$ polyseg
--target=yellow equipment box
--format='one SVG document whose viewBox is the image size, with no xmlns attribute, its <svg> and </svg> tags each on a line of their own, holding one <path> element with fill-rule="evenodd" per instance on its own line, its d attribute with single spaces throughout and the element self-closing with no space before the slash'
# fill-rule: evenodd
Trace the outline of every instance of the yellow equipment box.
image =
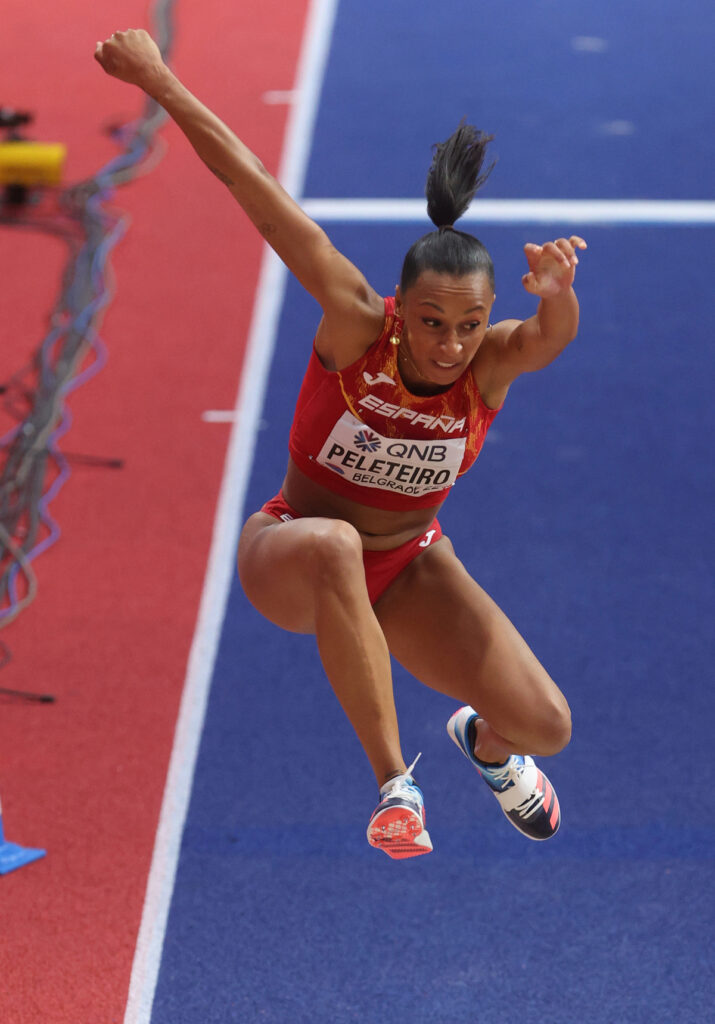
<svg viewBox="0 0 715 1024">
<path fill-rule="evenodd" d="M 0 143 L 0 185 L 19 185 L 30 186 L 57 185 L 61 183 L 67 147 L 59 143 L 41 143 L 25 141 L 9 141 Z"/>
</svg>

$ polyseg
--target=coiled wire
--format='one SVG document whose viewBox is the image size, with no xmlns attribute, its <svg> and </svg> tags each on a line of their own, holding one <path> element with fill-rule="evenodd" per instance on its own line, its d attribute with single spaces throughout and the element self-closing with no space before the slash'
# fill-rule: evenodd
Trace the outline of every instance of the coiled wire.
<svg viewBox="0 0 715 1024">
<path fill-rule="evenodd" d="M 32 562 L 60 537 L 60 529 L 50 513 L 51 502 L 70 475 L 69 462 L 57 444 L 72 424 L 66 397 L 102 369 L 108 354 L 99 333 L 100 320 L 114 293 L 110 254 L 128 228 L 129 218 L 108 206 L 117 188 L 152 170 L 165 148 L 156 134 L 168 115 L 148 96 L 141 116 L 134 122 L 115 129 L 112 134 L 122 149 L 118 156 L 88 179 L 58 191 L 51 207 L 46 203 L 10 211 L 0 206 L 0 228 L 40 231 L 60 236 L 68 246 L 69 254 L 60 290 L 49 318 L 50 327 L 30 363 L 5 383 L 5 407 L 19 422 L 0 439 L 0 629 L 8 625 L 33 601 L 38 589 Z M 173 41 L 173 0 L 156 0 L 149 12 L 152 33 L 167 64 Z M 9 660 L 7 650 L 0 658 L 0 669 Z"/>
</svg>

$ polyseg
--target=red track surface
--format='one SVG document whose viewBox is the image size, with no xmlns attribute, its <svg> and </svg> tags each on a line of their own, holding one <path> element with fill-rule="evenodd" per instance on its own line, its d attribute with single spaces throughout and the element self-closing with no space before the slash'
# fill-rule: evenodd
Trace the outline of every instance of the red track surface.
<svg viewBox="0 0 715 1024">
<path fill-rule="evenodd" d="M 122 1019 L 172 737 L 202 585 L 229 427 L 201 422 L 202 411 L 233 407 L 260 262 L 260 240 L 218 182 L 204 169 L 173 124 L 161 130 L 169 151 L 151 174 L 117 191 L 114 204 L 132 215 L 132 225 L 112 258 L 118 289 L 101 330 L 109 349 L 109 366 L 69 398 L 75 425 L 62 443 L 63 450 L 125 459 L 123 470 L 77 467 L 51 508 L 63 532 L 59 542 L 35 563 L 40 590 L 35 602 L 0 636 L 12 649 L 13 663 L 0 673 L 0 686 L 54 693 L 56 705 L 0 704 L 0 790 L 8 839 L 49 850 L 46 858 L 0 879 L 0 1020 L 5 1024 L 109 1024 Z M 1 103 L 37 112 L 32 135 L 41 140 L 68 143 L 67 182 L 90 176 L 117 153 L 101 129 L 108 122 L 133 120 L 142 106 L 140 92 L 107 78 L 91 58 L 95 42 L 117 29 L 148 25 L 146 4 L 137 0 L 97 4 L 87 0 L 66 0 L 55 6 L 30 0 L 4 17 L 0 41 Z M 265 0 L 259 5 L 205 0 L 199 6 L 177 2 L 172 64 L 187 85 L 231 124 L 275 172 L 282 144 L 287 108 L 263 103 L 264 91 L 291 89 L 308 0 Z M 0 310 L 3 380 L 26 362 L 46 331 L 45 317 L 57 293 L 66 252 L 57 239 L 0 228 Z"/>
</svg>

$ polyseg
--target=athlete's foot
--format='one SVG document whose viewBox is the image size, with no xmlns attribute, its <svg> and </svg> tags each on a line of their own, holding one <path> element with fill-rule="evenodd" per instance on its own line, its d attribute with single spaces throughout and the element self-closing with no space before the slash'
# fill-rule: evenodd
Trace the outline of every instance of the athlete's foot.
<svg viewBox="0 0 715 1024">
<path fill-rule="evenodd" d="M 478 715 L 473 708 L 467 706 L 458 710 L 450 719 L 447 726 L 449 735 L 478 771 L 497 799 L 505 815 L 512 825 L 529 838 L 535 840 L 545 840 L 555 835 L 560 825 L 560 809 L 558 799 L 552 786 L 545 774 L 537 767 L 530 756 L 513 754 L 502 764 L 487 764 L 479 759 L 474 753 Z"/>
<path fill-rule="evenodd" d="M 371 816 L 367 831 L 368 842 L 394 859 L 403 859 L 429 853 L 433 848 L 426 828 L 423 796 L 411 773 L 420 755 L 404 773 L 391 779 L 380 788 L 380 801 Z"/>
</svg>

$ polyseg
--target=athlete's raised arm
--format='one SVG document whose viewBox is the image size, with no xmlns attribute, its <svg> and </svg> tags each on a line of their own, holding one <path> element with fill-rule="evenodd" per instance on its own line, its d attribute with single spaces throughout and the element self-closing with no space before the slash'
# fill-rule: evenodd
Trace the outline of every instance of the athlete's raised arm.
<svg viewBox="0 0 715 1024">
<path fill-rule="evenodd" d="M 521 278 L 525 290 L 541 299 L 536 314 L 525 321 L 507 320 L 496 323 L 490 332 L 487 342 L 475 361 L 475 370 L 484 394 L 488 393 L 492 402 L 500 404 L 513 380 L 521 374 L 542 369 L 554 360 L 576 336 L 579 322 L 579 306 L 573 285 L 578 258 L 576 250 L 587 248 L 586 242 L 579 235 L 547 242 L 543 245 L 527 244 L 524 249 L 529 271 Z"/>
<path fill-rule="evenodd" d="M 98 41 L 94 56 L 106 73 L 122 81 L 138 86 L 161 105 L 178 125 L 204 163 L 228 188 L 256 227 L 294 275 L 325 311 L 327 319 L 342 324 L 339 345 L 367 347 L 379 333 L 383 318 L 383 302 L 358 269 L 334 247 L 322 228 L 310 219 L 267 170 L 256 155 L 213 113 L 185 87 L 163 61 L 159 48 L 146 30 L 118 31 L 103 43 Z M 345 313 L 351 314 L 347 325 Z"/>
</svg>

